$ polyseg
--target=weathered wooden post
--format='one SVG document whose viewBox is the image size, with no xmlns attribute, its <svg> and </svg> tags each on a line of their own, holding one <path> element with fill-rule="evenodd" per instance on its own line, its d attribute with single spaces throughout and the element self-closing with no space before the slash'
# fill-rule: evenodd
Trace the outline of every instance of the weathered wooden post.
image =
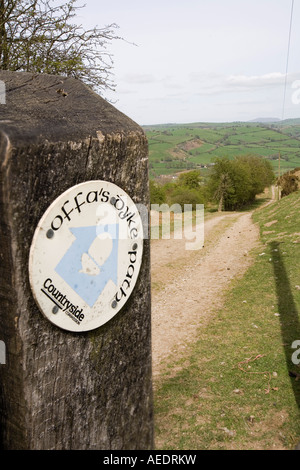
<svg viewBox="0 0 300 470">
<path fill-rule="evenodd" d="M 6 95 L 0 105 L 0 340 L 5 343 L 6 363 L 0 365 L 0 403 L 1 443 L 2 449 L 57 449 L 144 450 L 153 448 L 150 302 L 150 251 L 147 233 L 141 234 L 138 206 L 149 206 L 147 141 L 140 127 L 78 81 L 54 76 L 0 71 L 0 76 Z M 119 236 L 120 232 L 130 233 L 129 238 Z"/>
</svg>

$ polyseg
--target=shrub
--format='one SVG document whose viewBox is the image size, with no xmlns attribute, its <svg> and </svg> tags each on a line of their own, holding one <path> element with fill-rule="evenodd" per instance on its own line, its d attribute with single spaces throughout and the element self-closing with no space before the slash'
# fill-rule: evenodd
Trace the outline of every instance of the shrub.
<svg viewBox="0 0 300 470">
<path fill-rule="evenodd" d="M 281 189 L 281 196 L 283 197 L 288 195 L 298 190 L 299 188 L 299 177 L 294 174 L 289 174 L 287 173 L 283 175 L 278 179 L 278 185 L 280 185 Z"/>
<path fill-rule="evenodd" d="M 236 157 L 233 161 L 226 158 L 220 158 L 216 159 L 213 169 L 207 184 L 207 189 L 211 199 L 215 200 L 219 205 L 219 210 L 235 210 L 254 200 L 257 194 L 260 194 L 268 186 L 273 182 L 275 177 L 270 162 L 259 157 L 250 155 Z"/>
</svg>

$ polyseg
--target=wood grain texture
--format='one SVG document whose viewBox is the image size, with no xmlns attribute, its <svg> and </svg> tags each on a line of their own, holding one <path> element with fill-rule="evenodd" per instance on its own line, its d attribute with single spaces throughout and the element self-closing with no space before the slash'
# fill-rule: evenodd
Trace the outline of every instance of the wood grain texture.
<svg viewBox="0 0 300 470">
<path fill-rule="evenodd" d="M 144 241 L 143 260 L 137 284 L 125 307 L 106 325 L 88 333 L 73 333 L 64 331 L 51 324 L 40 312 L 32 296 L 28 276 L 28 262 L 30 246 L 35 229 L 41 217 L 53 200 L 70 187 L 81 182 L 99 179 L 112 182 L 123 188 L 135 202 L 149 206 L 148 175 L 148 149 L 146 137 L 140 127 L 76 80 L 44 75 L 35 76 L 25 73 L 0 72 L 0 80 L 5 81 L 7 93 L 6 104 L 0 106 L 0 314 L 0 339 L 6 343 L 8 364 L 0 366 L 0 384 L 1 444 L 3 449 L 150 449 L 153 445 L 153 420 L 151 360 L 150 248 L 148 239 Z M 68 92 L 65 97 L 56 91 L 60 88 Z"/>
</svg>

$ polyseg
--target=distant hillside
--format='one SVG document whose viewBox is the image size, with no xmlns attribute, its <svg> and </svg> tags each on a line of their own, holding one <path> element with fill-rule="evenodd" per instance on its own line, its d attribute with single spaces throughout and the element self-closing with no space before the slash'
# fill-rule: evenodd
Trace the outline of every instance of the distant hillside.
<svg viewBox="0 0 300 470">
<path fill-rule="evenodd" d="M 278 118 L 270 118 L 267 117 L 263 118 L 258 118 L 248 121 L 249 122 L 266 123 L 272 123 L 280 121 L 280 119 Z"/>
<path fill-rule="evenodd" d="M 300 118 L 291 120 L 268 123 L 248 122 L 218 123 L 209 123 L 173 124 L 144 126 L 149 144 L 150 178 L 160 178 L 175 174 L 181 171 L 193 169 L 200 169 L 203 176 L 207 175 L 216 157 L 224 157 L 233 158 L 237 155 L 248 154 L 254 154 L 270 160 L 276 173 L 279 171 L 279 155 L 280 157 L 280 173 L 300 167 Z"/>
<path fill-rule="evenodd" d="M 280 125 L 283 126 L 290 125 L 288 126 L 293 125 L 291 126 L 296 125 L 300 125 L 300 118 L 296 118 L 292 119 L 286 119 L 279 122 Z"/>
</svg>

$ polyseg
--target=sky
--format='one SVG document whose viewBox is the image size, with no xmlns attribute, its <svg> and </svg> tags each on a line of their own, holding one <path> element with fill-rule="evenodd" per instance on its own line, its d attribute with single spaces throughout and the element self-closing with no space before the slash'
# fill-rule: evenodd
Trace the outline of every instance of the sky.
<svg viewBox="0 0 300 470">
<path fill-rule="evenodd" d="M 140 125 L 175 123 L 247 121 L 267 117 L 283 119 L 300 117 L 300 0 L 294 0 L 291 24 L 292 0 L 111 0 L 85 0 L 85 6 L 78 15 L 78 19 L 85 28 L 97 25 L 101 27 L 115 22 L 119 27 L 115 33 L 125 39 L 113 41 L 107 50 L 113 55 L 116 92 L 104 94 L 116 107 Z"/>
</svg>

